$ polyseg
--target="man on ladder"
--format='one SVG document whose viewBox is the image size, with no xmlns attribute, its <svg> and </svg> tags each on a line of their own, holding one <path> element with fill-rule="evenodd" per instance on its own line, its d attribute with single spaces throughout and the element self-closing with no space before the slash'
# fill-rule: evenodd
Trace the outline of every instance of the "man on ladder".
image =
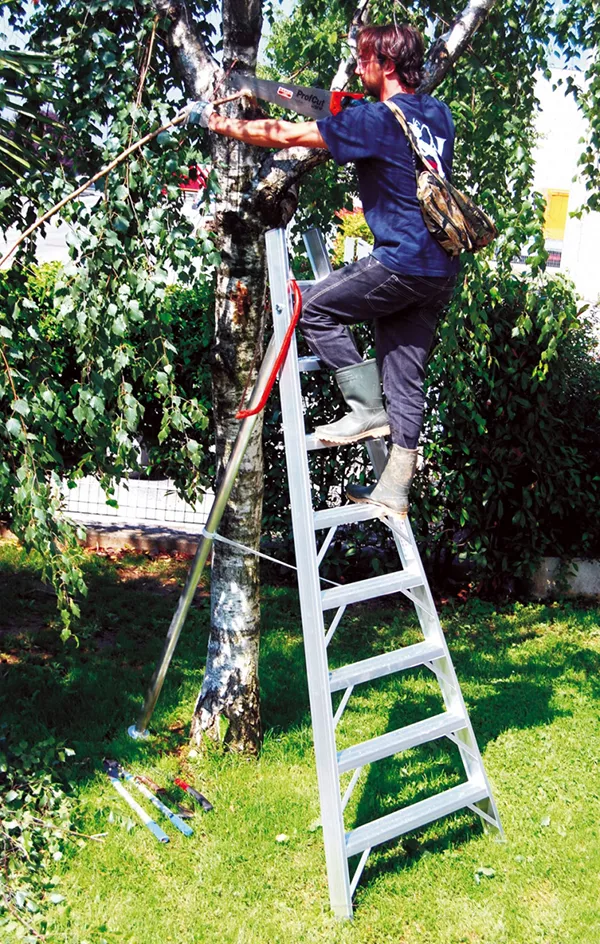
<svg viewBox="0 0 600 944">
<path fill-rule="evenodd" d="M 348 485 L 347 494 L 353 501 L 373 503 L 404 517 L 407 513 L 409 488 L 415 471 L 424 404 L 423 384 L 425 366 L 440 313 L 453 293 L 459 259 L 448 255 L 426 228 L 417 197 L 413 152 L 392 111 L 383 104 L 389 100 L 399 106 L 428 159 L 445 177 L 451 173 L 455 129 L 447 106 L 429 95 L 415 95 L 423 74 L 424 46 L 420 32 L 410 25 L 363 27 L 358 36 L 357 70 L 366 92 L 378 99 L 316 121 L 242 120 L 219 116 L 208 102 L 197 102 L 190 118 L 210 130 L 258 146 L 281 148 L 301 145 L 328 149 L 338 164 L 356 164 L 360 196 L 368 224 L 374 235 L 373 254 L 328 276 L 305 291 L 300 328 L 312 351 L 336 373 L 336 379 L 350 412 L 333 424 L 317 427 L 316 436 L 327 443 L 346 444 L 391 433 L 392 445 L 385 468 L 375 486 Z M 374 323 L 377 360 L 362 360 L 348 326 L 366 320 Z M 382 377 L 387 407 L 383 404 L 379 373 Z"/>
</svg>

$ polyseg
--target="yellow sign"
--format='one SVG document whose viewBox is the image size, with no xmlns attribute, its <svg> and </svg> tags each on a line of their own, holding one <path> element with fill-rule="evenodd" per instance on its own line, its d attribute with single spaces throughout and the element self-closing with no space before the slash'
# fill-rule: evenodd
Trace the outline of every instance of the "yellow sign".
<svg viewBox="0 0 600 944">
<path fill-rule="evenodd" d="M 569 191 L 547 189 L 544 193 L 546 200 L 546 204 L 544 224 L 544 235 L 547 239 L 558 240 L 563 240 L 564 238 L 568 207 Z"/>
</svg>

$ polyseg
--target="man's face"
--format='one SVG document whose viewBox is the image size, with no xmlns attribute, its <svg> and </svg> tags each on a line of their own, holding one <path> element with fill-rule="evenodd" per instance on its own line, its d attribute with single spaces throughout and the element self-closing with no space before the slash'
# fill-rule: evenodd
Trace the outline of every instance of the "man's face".
<svg viewBox="0 0 600 944">
<path fill-rule="evenodd" d="M 359 49 L 355 73 L 359 75 L 363 86 L 366 92 L 374 97 L 379 98 L 383 81 L 383 69 L 380 60 L 374 52 L 360 51 Z"/>
</svg>

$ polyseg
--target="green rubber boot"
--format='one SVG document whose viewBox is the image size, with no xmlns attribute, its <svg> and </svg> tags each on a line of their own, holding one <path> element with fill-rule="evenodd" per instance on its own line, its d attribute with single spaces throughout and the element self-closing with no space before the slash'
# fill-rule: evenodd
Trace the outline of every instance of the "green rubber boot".
<svg viewBox="0 0 600 944">
<path fill-rule="evenodd" d="M 320 426 L 315 429 L 315 436 L 322 441 L 337 444 L 353 443 L 367 438 L 377 438 L 390 433 L 388 418 L 382 402 L 381 384 L 375 359 L 370 359 L 359 364 L 347 366 L 336 371 L 335 377 L 343 397 L 351 412 L 331 424 Z"/>
<path fill-rule="evenodd" d="M 381 507 L 403 518 L 407 516 L 409 504 L 408 497 L 417 462 L 417 449 L 411 450 L 392 444 L 384 470 L 377 483 L 372 486 L 349 485 L 346 490 L 346 494 L 352 501 L 370 503 Z"/>
</svg>

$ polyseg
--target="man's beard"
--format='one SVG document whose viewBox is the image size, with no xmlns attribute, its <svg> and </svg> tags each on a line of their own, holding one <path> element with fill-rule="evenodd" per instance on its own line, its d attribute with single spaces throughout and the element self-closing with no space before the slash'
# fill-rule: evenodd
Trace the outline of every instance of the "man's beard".
<svg viewBox="0 0 600 944">
<path fill-rule="evenodd" d="M 361 76 L 362 85 L 366 93 L 378 99 L 379 99 L 380 95 L 381 87 L 381 83 L 372 81 L 368 82 Z"/>
</svg>

